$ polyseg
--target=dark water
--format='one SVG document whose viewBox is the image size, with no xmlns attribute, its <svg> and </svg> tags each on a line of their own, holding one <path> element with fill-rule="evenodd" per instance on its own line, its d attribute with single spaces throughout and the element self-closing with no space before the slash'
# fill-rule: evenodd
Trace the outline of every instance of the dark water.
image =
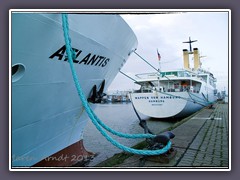
<svg viewBox="0 0 240 180">
<path fill-rule="evenodd" d="M 131 134 L 144 133 L 144 129 L 139 126 L 139 120 L 134 111 L 131 103 L 120 103 L 116 104 L 100 104 L 96 105 L 95 112 L 102 121 L 107 125 L 113 129 L 120 132 L 127 133 Z M 84 145 L 86 149 L 90 151 L 99 154 L 87 165 L 90 167 L 95 165 L 113 156 L 113 155 L 122 151 L 113 145 L 105 139 L 92 123 L 90 119 L 84 131 Z M 147 122 L 148 127 L 153 133 L 157 133 L 164 129 L 165 129 L 173 125 L 174 121 L 161 121 L 154 119 L 149 119 Z M 126 146 L 130 147 L 145 139 L 129 139 L 121 138 L 115 135 L 109 134 L 116 140 L 120 143 Z"/>
</svg>

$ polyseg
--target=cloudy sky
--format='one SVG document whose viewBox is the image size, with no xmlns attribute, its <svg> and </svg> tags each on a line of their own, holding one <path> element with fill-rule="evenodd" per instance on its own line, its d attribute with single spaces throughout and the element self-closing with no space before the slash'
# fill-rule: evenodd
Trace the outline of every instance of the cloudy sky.
<svg viewBox="0 0 240 180">
<path fill-rule="evenodd" d="M 229 11 L 223 11 L 201 12 L 197 11 L 171 14 L 133 14 L 121 15 L 133 30 L 138 38 L 138 48 L 136 52 L 158 69 L 159 65 L 157 55 L 157 48 L 161 56 L 161 70 L 168 70 L 172 69 L 183 68 L 183 64 L 182 49 L 189 49 L 189 44 L 181 43 L 188 40 L 190 36 L 192 40 L 198 40 L 191 46 L 199 48 L 200 56 L 206 56 L 201 58 L 202 68 L 211 71 L 217 79 L 217 87 L 219 91 L 221 91 L 228 88 L 228 66 L 230 61 L 228 57 L 229 47 L 229 34 L 228 30 L 229 26 Z M 121 70 L 133 78 L 135 74 L 149 72 L 154 72 L 154 69 L 149 66 L 136 55 L 132 54 Z M 123 75 L 119 73 L 114 80 L 108 89 L 109 91 L 116 90 L 126 90 L 139 88 L 134 83 Z M 190 55 L 190 66 L 194 65 L 192 58 Z"/>
</svg>

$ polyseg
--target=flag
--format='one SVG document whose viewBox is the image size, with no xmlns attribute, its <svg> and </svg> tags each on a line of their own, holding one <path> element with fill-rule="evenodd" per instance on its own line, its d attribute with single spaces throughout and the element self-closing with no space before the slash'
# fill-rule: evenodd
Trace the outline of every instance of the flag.
<svg viewBox="0 0 240 180">
<path fill-rule="evenodd" d="M 158 48 L 157 51 L 158 59 L 160 62 L 161 56 L 158 51 Z"/>
</svg>

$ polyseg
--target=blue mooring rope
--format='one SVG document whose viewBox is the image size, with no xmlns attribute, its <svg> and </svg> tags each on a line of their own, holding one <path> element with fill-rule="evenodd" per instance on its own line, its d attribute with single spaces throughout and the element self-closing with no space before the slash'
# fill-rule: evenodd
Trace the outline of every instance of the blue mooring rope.
<svg viewBox="0 0 240 180">
<path fill-rule="evenodd" d="M 167 145 L 163 148 L 159 150 L 139 150 L 127 147 L 123 145 L 116 141 L 106 133 L 105 129 L 112 133 L 121 137 L 130 138 L 151 138 L 156 137 L 156 135 L 148 134 L 133 134 L 135 135 L 121 133 L 113 130 L 104 124 L 96 115 L 92 110 L 89 105 L 84 95 L 77 76 L 73 63 L 73 60 L 74 52 L 71 47 L 71 41 L 69 35 L 68 21 L 68 17 L 67 14 L 62 14 L 62 23 L 66 48 L 68 59 L 70 66 L 73 78 L 78 94 L 83 105 L 88 115 L 92 122 L 105 138 L 114 145 L 120 149 L 127 152 L 135 154 L 144 155 L 157 155 L 162 154 L 168 151 L 171 147 L 171 141 L 169 141 Z"/>
</svg>

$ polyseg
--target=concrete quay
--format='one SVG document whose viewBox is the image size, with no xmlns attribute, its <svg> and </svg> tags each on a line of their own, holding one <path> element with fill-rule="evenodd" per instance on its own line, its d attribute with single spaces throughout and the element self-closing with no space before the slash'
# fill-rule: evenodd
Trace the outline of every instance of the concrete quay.
<svg viewBox="0 0 240 180">
<path fill-rule="evenodd" d="M 171 131 L 175 134 L 175 138 L 171 140 L 172 146 L 177 152 L 175 156 L 171 159 L 169 163 L 162 163 L 150 161 L 145 158 L 145 157 L 137 155 L 130 155 L 124 152 L 116 155 L 109 159 L 97 165 L 96 167 L 129 168 L 139 167 L 146 168 L 197 168 L 218 169 L 216 168 L 225 169 L 229 169 L 229 127 L 228 104 L 216 103 L 212 109 L 206 108 L 203 109 L 186 120 L 183 120 L 184 122 L 173 129 Z"/>
</svg>

